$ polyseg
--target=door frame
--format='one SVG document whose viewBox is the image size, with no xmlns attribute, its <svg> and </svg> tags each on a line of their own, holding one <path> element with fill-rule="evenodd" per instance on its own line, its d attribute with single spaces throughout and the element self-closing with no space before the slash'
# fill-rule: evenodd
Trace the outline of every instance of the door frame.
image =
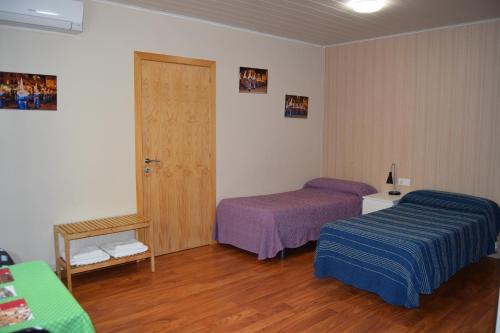
<svg viewBox="0 0 500 333">
<path fill-rule="evenodd" d="M 137 211 L 139 215 L 144 215 L 143 188 L 144 190 L 143 178 L 144 158 L 142 148 L 143 135 L 142 130 L 142 90 L 141 84 L 142 80 L 141 61 L 144 60 L 197 66 L 202 67 L 206 67 L 210 69 L 210 79 L 211 101 L 209 108 L 210 117 L 211 121 L 210 126 L 210 135 L 211 142 L 210 146 L 211 170 L 210 176 L 211 178 L 210 199 L 211 203 L 210 214 L 213 219 L 215 218 L 216 184 L 216 126 L 216 62 L 214 61 L 189 58 L 167 55 L 143 52 L 139 51 L 134 51 L 134 74 L 135 108 L 135 130 L 136 184 L 136 197 Z"/>
</svg>

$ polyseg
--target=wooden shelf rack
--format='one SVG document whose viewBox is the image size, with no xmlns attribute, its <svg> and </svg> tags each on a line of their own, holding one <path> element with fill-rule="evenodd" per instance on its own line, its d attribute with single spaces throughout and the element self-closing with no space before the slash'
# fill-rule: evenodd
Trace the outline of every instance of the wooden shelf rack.
<svg viewBox="0 0 500 333">
<path fill-rule="evenodd" d="M 152 241 L 153 237 L 152 230 L 148 219 L 135 214 L 130 215 L 91 220 L 59 225 L 54 225 L 54 238 L 56 265 L 56 273 L 61 279 L 61 271 L 65 270 L 68 290 L 72 291 L 72 275 L 79 273 L 103 268 L 134 261 L 150 258 L 151 267 L 151 271 L 155 272 L 154 249 Z M 149 237 L 144 237 L 149 239 L 147 251 L 135 255 L 117 258 L 112 258 L 106 261 L 93 264 L 77 266 L 71 266 L 69 261 L 62 258 L 60 254 L 59 241 L 61 235 L 64 240 L 64 252 L 65 258 L 70 258 L 70 241 L 72 240 L 126 231 L 134 230 L 137 238 L 139 230 L 144 230 L 148 232 Z"/>
</svg>

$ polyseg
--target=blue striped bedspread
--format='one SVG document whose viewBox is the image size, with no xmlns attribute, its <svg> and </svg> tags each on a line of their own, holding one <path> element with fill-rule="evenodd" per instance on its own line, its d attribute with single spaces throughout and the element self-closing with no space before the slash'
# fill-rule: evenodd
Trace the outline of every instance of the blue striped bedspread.
<svg viewBox="0 0 500 333">
<path fill-rule="evenodd" d="M 479 261 L 482 257 L 494 252 L 496 237 L 500 230 L 500 211 L 497 204 L 489 200 L 471 196 L 437 191 L 419 190 L 405 195 L 397 206 L 358 217 L 327 223 L 322 227 L 315 254 L 315 275 L 319 278 L 330 276 L 361 289 L 367 290 L 377 294 L 388 303 L 412 308 L 419 306 L 419 294 L 430 294 L 459 270 L 471 263 Z"/>
</svg>

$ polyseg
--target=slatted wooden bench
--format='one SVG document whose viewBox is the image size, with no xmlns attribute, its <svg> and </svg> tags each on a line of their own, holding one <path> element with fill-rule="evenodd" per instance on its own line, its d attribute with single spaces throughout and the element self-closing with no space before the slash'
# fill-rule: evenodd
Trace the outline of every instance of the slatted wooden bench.
<svg viewBox="0 0 500 333">
<path fill-rule="evenodd" d="M 151 272 L 155 271 L 153 239 L 152 229 L 148 219 L 138 215 L 128 215 L 124 216 L 105 218 L 78 222 L 58 225 L 54 225 L 54 236 L 56 267 L 56 273 L 61 279 L 61 271 L 65 270 L 68 290 L 72 291 L 72 275 L 79 273 L 139 260 L 150 258 L 151 268 Z M 140 230 L 145 230 L 144 235 L 150 235 L 145 242 L 148 247 L 148 251 L 131 256 L 116 258 L 112 258 L 106 261 L 88 265 L 74 266 L 70 266 L 70 260 L 63 259 L 60 254 L 59 241 L 61 235 L 64 240 L 64 254 L 66 259 L 70 258 L 70 241 L 72 240 L 120 232 L 134 230 L 137 237 Z"/>
</svg>

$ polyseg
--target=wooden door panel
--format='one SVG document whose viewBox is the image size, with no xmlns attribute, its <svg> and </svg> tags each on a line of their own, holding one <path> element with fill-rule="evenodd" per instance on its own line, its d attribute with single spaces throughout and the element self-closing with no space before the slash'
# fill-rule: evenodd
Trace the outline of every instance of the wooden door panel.
<svg viewBox="0 0 500 333">
<path fill-rule="evenodd" d="M 163 254 L 208 244 L 211 240 L 215 201 L 214 190 L 214 115 L 213 67 L 147 60 L 142 59 L 140 64 L 141 70 L 141 89 L 142 157 L 161 160 L 158 164 L 150 164 L 151 173 L 142 175 L 142 198 L 144 214 L 152 220 L 154 226 L 156 254 Z"/>
</svg>

